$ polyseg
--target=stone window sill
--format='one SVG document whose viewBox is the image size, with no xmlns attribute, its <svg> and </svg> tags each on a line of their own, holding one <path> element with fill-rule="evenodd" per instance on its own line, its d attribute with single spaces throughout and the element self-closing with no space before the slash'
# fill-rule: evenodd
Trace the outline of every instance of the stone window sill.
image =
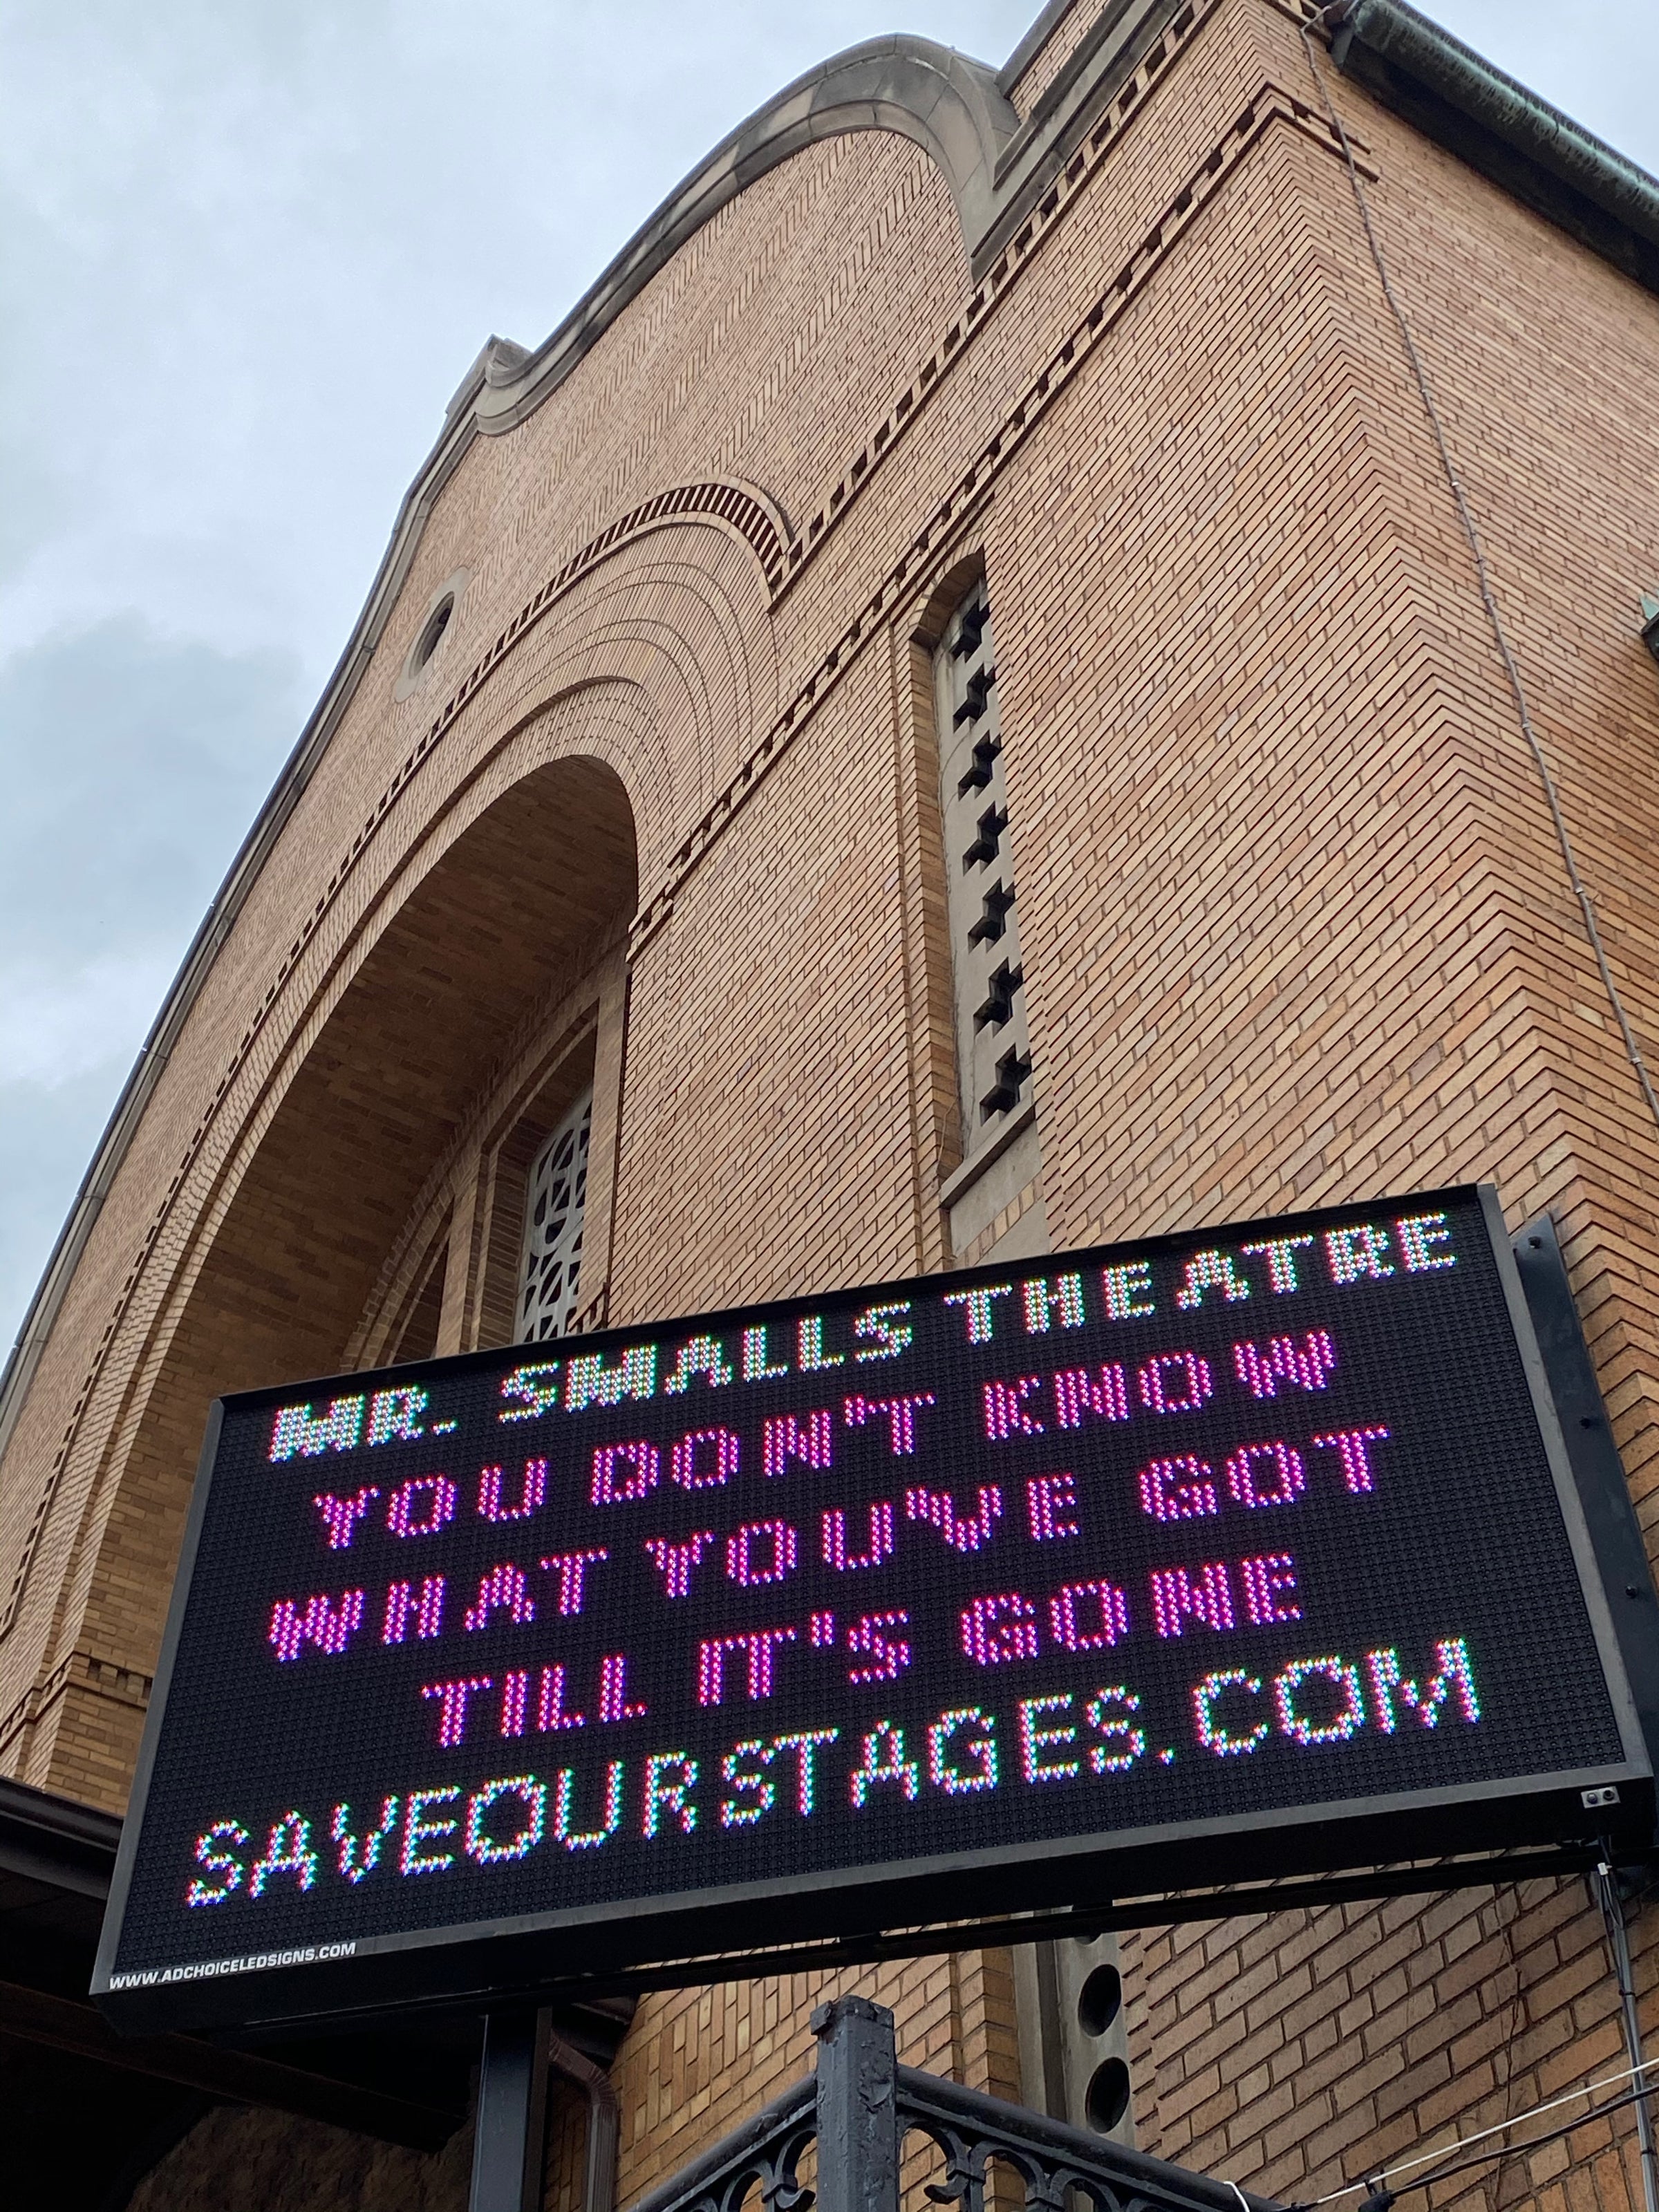
<svg viewBox="0 0 1659 2212">
<path fill-rule="evenodd" d="M 939 1190 L 939 1204 L 945 1208 L 952 1206 L 1036 1120 L 1035 1098 L 1029 1098 L 1005 1120 L 1000 1127 L 946 1177 Z"/>
</svg>

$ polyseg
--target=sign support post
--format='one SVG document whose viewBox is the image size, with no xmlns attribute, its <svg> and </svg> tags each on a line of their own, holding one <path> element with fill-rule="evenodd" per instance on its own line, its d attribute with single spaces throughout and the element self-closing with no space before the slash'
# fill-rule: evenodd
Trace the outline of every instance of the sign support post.
<svg viewBox="0 0 1659 2212">
<path fill-rule="evenodd" d="M 477 2106 L 469 2212 L 539 2212 L 545 2125 L 550 2013 L 544 2010 L 491 2013 L 485 2019 Z"/>
</svg>

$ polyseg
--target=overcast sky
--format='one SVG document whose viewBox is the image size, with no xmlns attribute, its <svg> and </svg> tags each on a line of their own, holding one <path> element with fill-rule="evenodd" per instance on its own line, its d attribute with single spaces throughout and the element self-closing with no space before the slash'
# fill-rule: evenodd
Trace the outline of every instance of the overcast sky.
<svg viewBox="0 0 1659 2212">
<path fill-rule="evenodd" d="M 0 1356 L 11 1340 L 123 1078 L 204 905 L 320 690 L 361 607 L 403 492 L 437 432 L 446 401 L 490 331 L 536 343 L 677 180 L 739 119 L 805 67 L 864 37 L 905 27 L 1000 63 L 1040 0 L 708 0 L 698 8 L 658 0 L 0 0 Z M 1648 0 L 1438 0 L 1445 25 L 1650 168 L 1659 168 L 1659 13 Z"/>
</svg>

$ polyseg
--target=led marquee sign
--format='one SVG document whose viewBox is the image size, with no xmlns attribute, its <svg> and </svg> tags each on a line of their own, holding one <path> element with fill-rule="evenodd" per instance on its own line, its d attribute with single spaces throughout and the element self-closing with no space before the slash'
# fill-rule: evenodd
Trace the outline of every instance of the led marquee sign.
<svg viewBox="0 0 1659 2212">
<path fill-rule="evenodd" d="M 246 2023 L 538 1984 L 586 1969 L 1139 1891 L 1651 1826 L 1651 1782 L 1494 1197 L 1462 1189 L 228 1398 L 214 1411 L 94 1991 L 124 2025 Z"/>
</svg>

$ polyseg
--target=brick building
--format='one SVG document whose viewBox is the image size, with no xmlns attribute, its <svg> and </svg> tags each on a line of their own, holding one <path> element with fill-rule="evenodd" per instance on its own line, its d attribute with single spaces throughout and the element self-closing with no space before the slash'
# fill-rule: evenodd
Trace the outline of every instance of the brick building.
<svg viewBox="0 0 1659 2212">
<path fill-rule="evenodd" d="M 18 2149 L 88 2207 L 455 2207 L 465 2197 L 465 2055 L 451 2047 L 157 2056 L 115 2053 L 81 2005 L 88 1934 L 135 1756 L 207 1401 L 223 1389 L 1462 1179 L 1495 1181 L 1511 1222 L 1553 1212 L 1638 1510 L 1659 1513 L 1659 1124 L 1638 1054 L 1659 1050 L 1659 687 L 1635 610 L 1659 574 L 1659 187 L 1395 0 L 1357 0 L 1339 24 L 1273 0 L 1054 0 L 1000 71 L 906 37 L 854 50 L 792 86 L 708 157 L 537 351 L 491 338 L 454 397 L 337 671 L 206 920 L 95 1158 L 8 1371 L 0 1413 L 0 2091 Z M 854 1978 L 896 2012 L 904 2057 L 1286 2199 L 1314 2198 L 1413 2148 L 1494 2124 L 1626 2061 L 1603 1927 L 1581 1883 L 1547 1881 L 923 1962 Z M 820 1978 L 661 1996 L 570 2019 L 549 2143 L 548 2206 L 592 2206 L 583 2130 L 616 2094 L 618 2202 L 629 2202 L 802 2071 Z M 1626 2207 L 1640 2191 L 1630 2112 L 1439 2189 L 1435 2205 Z M 1641 1990 L 1655 1979 L 1650 1921 L 1632 1926 Z"/>
</svg>

